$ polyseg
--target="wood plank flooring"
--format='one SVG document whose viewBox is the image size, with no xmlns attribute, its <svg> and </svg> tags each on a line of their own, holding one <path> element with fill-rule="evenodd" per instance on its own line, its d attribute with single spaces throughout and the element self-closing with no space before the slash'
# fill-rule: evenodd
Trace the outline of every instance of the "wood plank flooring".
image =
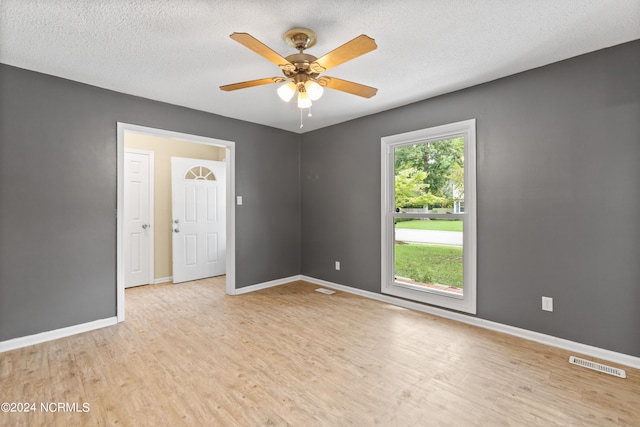
<svg viewBox="0 0 640 427">
<path fill-rule="evenodd" d="M 36 413 L 0 413 L 0 426 L 281 426 L 640 426 L 640 371 L 626 368 L 628 379 L 620 379 L 569 364 L 566 351 L 343 293 L 326 295 L 313 291 L 318 286 L 297 282 L 240 296 L 225 296 L 222 277 L 195 282 L 146 286 L 126 290 L 127 320 L 115 326 L 0 354 L 1 402 L 36 402 Z M 40 411 L 40 403 L 76 403 L 77 411 Z M 90 411 L 81 412 L 86 402 Z"/>
</svg>

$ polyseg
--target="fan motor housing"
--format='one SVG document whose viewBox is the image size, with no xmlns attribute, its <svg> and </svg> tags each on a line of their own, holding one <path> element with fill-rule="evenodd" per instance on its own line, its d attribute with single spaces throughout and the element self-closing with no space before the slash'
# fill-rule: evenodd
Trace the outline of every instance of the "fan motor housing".
<svg viewBox="0 0 640 427">
<path fill-rule="evenodd" d="M 317 60 L 315 56 L 307 54 L 302 53 L 298 53 L 287 56 L 285 59 L 291 63 L 296 67 L 295 71 L 288 71 L 283 69 L 284 75 L 288 77 L 293 77 L 301 73 L 306 74 L 313 78 L 317 77 L 319 74 L 312 71 L 310 67 L 311 63 Z"/>
</svg>

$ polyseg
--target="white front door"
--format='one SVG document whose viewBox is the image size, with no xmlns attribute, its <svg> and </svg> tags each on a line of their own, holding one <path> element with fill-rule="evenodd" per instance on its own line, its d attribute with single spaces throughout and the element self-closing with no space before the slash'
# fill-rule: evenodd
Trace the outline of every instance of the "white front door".
<svg viewBox="0 0 640 427">
<path fill-rule="evenodd" d="M 217 161 L 172 157 L 172 176 L 173 282 L 177 283 L 226 274 L 226 163 Z"/>
<path fill-rule="evenodd" d="M 152 283 L 153 273 L 153 229 L 152 190 L 153 152 L 147 152 L 140 150 L 126 150 L 124 154 L 124 176 L 125 180 L 124 191 L 125 201 L 124 206 L 124 253 L 125 287 L 139 286 Z"/>
</svg>

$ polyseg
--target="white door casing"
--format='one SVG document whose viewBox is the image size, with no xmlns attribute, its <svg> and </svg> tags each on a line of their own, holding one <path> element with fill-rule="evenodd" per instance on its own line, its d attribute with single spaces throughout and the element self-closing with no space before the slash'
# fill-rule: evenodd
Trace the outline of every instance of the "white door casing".
<svg viewBox="0 0 640 427">
<path fill-rule="evenodd" d="M 164 138 L 170 138 L 212 146 L 224 147 L 225 151 L 226 175 L 226 220 L 227 224 L 226 235 L 226 259 L 225 290 L 227 294 L 234 295 L 239 294 L 236 287 L 235 242 L 235 202 L 236 198 L 235 181 L 235 142 L 231 141 L 155 128 L 117 121 L 116 149 L 117 153 L 117 187 L 116 228 L 116 313 L 118 322 L 125 322 L 125 302 L 124 255 L 124 155 L 125 135 L 129 133 L 136 133 Z"/>
<path fill-rule="evenodd" d="M 126 149 L 124 155 L 124 176 L 125 182 L 124 195 L 125 199 L 124 212 L 124 254 L 125 288 L 153 283 L 153 251 L 154 247 L 153 230 L 153 177 L 154 153 L 149 151 Z"/>
<path fill-rule="evenodd" d="M 173 282 L 177 283 L 226 274 L 226 163 L 217 161 L 172 157 L 172 219 L 173 253 Z"/>
</svg>

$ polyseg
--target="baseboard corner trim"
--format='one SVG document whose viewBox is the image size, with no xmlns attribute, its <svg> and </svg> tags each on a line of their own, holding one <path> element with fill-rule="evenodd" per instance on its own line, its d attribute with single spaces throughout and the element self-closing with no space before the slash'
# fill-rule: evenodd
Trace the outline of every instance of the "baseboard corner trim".
<svg viewBox="0 0 640 427">
<path fill-rule="evenodd" d="M 423 312 L 485 329 L 503 333 L 547 345 L 578 353 L 587 356 L 600 359 L 634 368 L 640 369 L 640 357 L 633 356 L 589 345 L 568 340 L 545 334 L 500 323 L 491 321 L 476 317 L 446 310 L 386 295 L 363 290 L 307 276 L 301 275 L 298 280 L 357 295 L 405 308 Z"/>
<path fill-rule="evenodd" d="M 253 292 L 285 284 L 297 281 L 302 280 L 300 275 L 295 275 L 297 276 L 292 276 L 261 283 L 235 289 L 233 293 L 230 293 L 230 295 L 239 295 Z"/>
<path fill-rule="evenodd" d="M 154 278 L 153 284 L 159 284 L 173 281 L 173 277 L 171 276 L 167 277 L 159 278 Z"/>
<path fill-rule="evenodd" d="M 90 331 L 117 324 L 117 316 L 102 319 L 49 331 L 12 339 L 0 342 L 0 353 L 34 345 L 74 335 Z"/>
</svg>

